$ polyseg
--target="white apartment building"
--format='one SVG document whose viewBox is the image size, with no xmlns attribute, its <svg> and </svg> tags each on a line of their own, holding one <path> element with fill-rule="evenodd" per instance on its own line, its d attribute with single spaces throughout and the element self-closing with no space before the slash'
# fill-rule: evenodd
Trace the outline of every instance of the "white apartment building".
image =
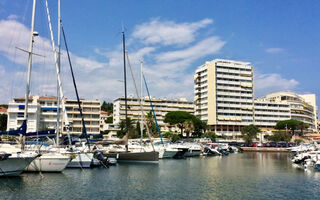
<svg viewBox="0 0 320 200">
<path fill-rule="evenodd" d="M 96 100 L 88 100 L 80 99 L 81 106 L 84 119 L 86 127 L 87 134 L 100 134 L 100 113 L 101 105 L 100 101 Z M 70 128 L 70 132 L 73 134 L 81 134 L 82 132 L 82 121 L 78 107 L 78 103 L 77 100 L 71 100 L 67 99 L 66 102 L 66 107 L 68 118 L 69 121 L 71 125 Z M 65 127 L 65 123 L 63 122 L 63 129 L 62 133 L 65 134 L 67 133 Z M 62 122 L 63 120 L 64 122 L 63 118 L 62 116 Z"/>
<path fill-rule="evenodd" d="M 313 132 L 317 132 L 317 113 L 316 98 L 315 94 L 310 94 L 302 95 L 287 91 L 288 92 L 277 92 L 266 95 L 266 99 L 268 99 L 275 102 L 282 102 L 288 104 L 290 107 L 291 119 L 295 119 L 303 122 L 309 125 L 309 129 L 308 130 Z"/>
<path fill-rule="evenodd" d="M 37 96 L 32 96 L 29 100 L 28 113 L 28 117 L 27 132 L 33 132 L 45 129 L 52 129 L 56 128 L 57 120 L 57 97 Z M 100 112 L 100 102 L 96 100 L 94 101 L 81 100 L 82 107 L 88 135 L 89 134 L 99 134 L 100 132 L 99 128 Z M 24 108 L 25 98 L 16 98 L 11 102 L 9 102 L 8 109 L 8 119 L 7 130 L 14 130 L 18 128 L 22 123 L 24 119 Z M 71 133 L 76 134 L 81 134 L 82 128 L 80 113 L 78 109 L 78 105 L 76 100 L 68 100 L 68 98 L 65 102 L 68 118 L 71 125 Z M 66 134 L 64 123 L 64 118 L 62 112 L 60 122 L 62 125 L 63 130 L 62 133 Z M 80 126 L 78 125 L 80 120 Z"/>
<path fill-rule="evenodd" d="M 20 127 L 25 118 L 24 116 L 25 106 L 25 98 L 14 98 L 10 103 L 9 101 L 7 113 L 8 114 L 7 127 L 7 131 L 12 130 L 14 130 Z M 40 122 L 40 106 L 38 102 L 39 96 L 29 97 L 28 110 L 27 133 L 28 132 L 34 132 L 38 130 L 39 130 Z"/>
<path fill-rule="evenodd" d="M 161 132 L 170 131 L 181 131 L 173 127 L 171 127 L 167 124 L 163 122 L 166 114 L 173 111 L 185 111 L 191 113 L 189 114 L 194 114 L 194 106 L 193 102 L 188 101 L 184 98 L 177 100 L 171 100 L 164 98 L 160 99 L 152 98 L 151 100 L 153 105 L 157 120 L 158 124 L 160 128 Z M 121 120 L 125 120 L 125 100 L 122 96 L 122 98 L 118 98 L 114 100 L 113 107 L 113 124 L 119 124 Z M 128 118 L 136 121 L 141 119 L 141 110 L 138 98 L 132 97 L 127 98 L 127 102 L 128 108 L 127 110 L 128 114 Z M 146 114 L 153 110 L 151 109 L 149 97 L 145 97 L 142 102 L 143 111 Z"/>
<path fill-rule="evenodd" d="M 194 75 L 195 93 L 195 115 L 208 124 L 211 130 L 215 132 L 219 135 L 234 136 L 240 133 L 241 127 L 248 125 L 253 124 L 254 120 L 253 111 L 254 104 L 253 97 L 253 68 L 251 64 L 247 62 L 234 61 L 228 60 L 217 59 L 212 61 L 207 62 L 196 70 Z"/>
<path fill-rule="evenodd" d="M 253 79 L 253 68 L 250 63 L 235 61 L 217 59 L 206 63 L 198 68 L 195 72 L 194 78 L 195 90 L 195 115 L 208 124 L 211 130 L 215 132 L 219 135 L 231 136 L 240 135 L 241 127 L 252 124 L 256 125 L 263 131 L 272 131 L 278 121 L 293 119 L 305 122 L 309 125 L 309 131 L 317 132 L 317 113 L 316 98 L 314 94 L 309 94 L 301 95 L 290 92 L 279 92 L 268 94 L 265 98 L 261 98 L 254 100 Z"/>
<path fill-rule="evenodd" d="M 278 121 L 287 120 L 291 119 L 291 114 L 290 105 L 284 102 L 277 102 L 264 98 L 254 99 L 254 115 L 255 119 L 254 124 L 260 128 L 263 132 L 275 130 L 274 129 L 275 126 Z"/>
</svg>

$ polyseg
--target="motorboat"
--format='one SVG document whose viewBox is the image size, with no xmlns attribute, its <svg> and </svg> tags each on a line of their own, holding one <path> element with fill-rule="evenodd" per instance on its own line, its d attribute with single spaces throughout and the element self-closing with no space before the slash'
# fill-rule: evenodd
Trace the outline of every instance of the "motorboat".
<svg viewBox="0 0 320 200">
<path fill-rule="evenodd" d="M 205 155 L 210 156 L 220 156 L 222 155 L 215 146 L 205 146 L 203 151 Z"/>
</svg>

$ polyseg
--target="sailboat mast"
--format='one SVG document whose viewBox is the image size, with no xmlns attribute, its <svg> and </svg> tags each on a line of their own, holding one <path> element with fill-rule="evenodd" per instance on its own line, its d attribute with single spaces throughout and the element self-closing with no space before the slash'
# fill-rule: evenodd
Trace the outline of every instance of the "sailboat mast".
<svg viewBox="0 0 320 200">
<path fill-rule="evenodd" d="M 124 70 L 124 81 L 125 97 L 125 130 L 126 140 L 128 139 L 128 127 L 127 110 L 127 91 L 126 74 L 126 58 L 125 41 L 125 34 L 124 29 L 122 33 L 123 37 L 123 54 Z M 127 141 L 126 142 L 126 150 L 128 150 L 128 146 Z"/>
<path fill-rule="evenodd" d="M 75 79 L 72 65 L 70 56 L 68 47 L 64 30 L 63 26 L 61 26 L 62 30 L 62 32 L 66 49 L 69 63 L 71 73 L 72 77 L 73 83 L 75 90 L 78 106 L 78 107 L 80 114 L 82 122 L 82 137 L 83 135 L 86 139 L 89 150 L 90 148 L 90 144 L 86 129 L 84 118 L 83 114 L 80 100 L 76 83 Z"/>
<path fill-rule="evenodd" d="M 59 90 L 62 109 L 64 116 L 65 125 L 68 137 L 69 143 L 70 144 L 71 144 L 70 129 L 70 124 L 68 120 L 68 116 L 66 110 L 64 99 L 64 95 L 62 87 L 62 83 L 61 79 L 60 70 L 58 64 L 58 59 L 57 52 L 55 46 L 53 34 L 51 22 L 50 14 L 48 6 L 48 1 L 46 0 L 46 8 L 47 14 L 51 40 L 52 50 L 54 54 L 54 57 L 56 69 Z"/>
<path fill-rule="evenodd" d="M 59 72 L 61 69 L 61 63 L 60 59 L 61 55 L 61 13 L 60 4 L 60 0 L 58 0 L 58 40 L 57 38 L 58 46 L 58 64 Z M 58 79 L 57 82 L 57 116 L 56 133 L 56 145 L 59 146 L 60 128 L 60 101 L 59 86 Z"/>
<path fill-rule="evenodd" d="M 30 82 L 31 76 L 32 60 L 33 44 L 34 40 L 34 36 L 36 35 L 34 31 L 35 16 L 36 6 L 36 0 L 33 0 L 33 7 L 32 14 L 31 29 L 30 38 L 28 56 L 28 63 L 27 76 L 26 89 L 25 100 L 25 104 L 24 117 L 25 121 L 27 121 L 29 97 L 30 91 Z"/>
<path fill-rule="evenodd" d="M 140 105 L 142 105 L 143 99 L 143 85 L 142 74 L 143 62 L 141 59 L 140 64 Z M 143 134 L 143 110 L 141 110 L 141 114 L 140 129 L 140 130 L 141 137 L 140 142 L 142 146 Z"/>
</svg>

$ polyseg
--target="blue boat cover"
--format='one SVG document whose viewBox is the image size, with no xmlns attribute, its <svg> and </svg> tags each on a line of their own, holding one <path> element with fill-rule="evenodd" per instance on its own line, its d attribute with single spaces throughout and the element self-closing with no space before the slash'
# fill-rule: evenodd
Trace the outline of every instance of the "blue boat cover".
<svg viewBox="0 0 320 200">
<path fill-rule="evenodd" d="M 4 135 L 19 136 L 20 134 L 22 135 L 26 135 L 26 128 L 27 128 L 26 124 L 26 120 L 24 120 L 22 124 L 17 130 L 13 130 L 9 131 L 0 132 L 0 135 Z"/>
<path fill-rule="evenodd" d="M 26 137 L 37 136 L 37 135 L 39 136 L 43 136 L 54 135 L 55 133 L 55 129 L 49 129 L 47 130 L 35 132 L 32 132 L 26 133 Z"/>
<path fill-rule="evenodd" d="M 24 120 L 22 124 L 17 130 L 13 130 L 9 131 L 0 132 L 0 135 L 5 135 L 16 136 L 23 135 L 27 137 L 32 136 L 36 136 L 36 135 L 40 136 L 44 136 L 51 135 L 55 134 L 55 129 L 43 130 L 45 131 L 32 132 L 26 133 L 26 128 L 27 128 L 26 124 L 26 120 Z"/>
</svg>

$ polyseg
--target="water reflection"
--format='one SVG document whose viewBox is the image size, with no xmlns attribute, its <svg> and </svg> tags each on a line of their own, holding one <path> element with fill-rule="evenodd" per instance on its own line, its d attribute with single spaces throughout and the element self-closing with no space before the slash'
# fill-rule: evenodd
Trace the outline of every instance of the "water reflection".
<svg viewBox="0 0 320 200">
<path fill-rule="evenodd" d="M 83 199 L 87 198 L 94 199 L 272 199 L 276 198 L 281 199 L 316 199 L 320 194 L 318 188 L 320 185 L 320 173 L 317 173 L 312 170 L 302 170 L 293 167 L 288 154 L 280 153 L 244 153 L 242 154 L 232 154 L 226 157 L 207 157 L 191 158 L 179 160 L 161 160 L 158 165 L 142 164 L 123 164 L 107 169 L 75 170 L 65 170 L 62 174 L 47 173 L 43 173 L 44 177 L 43 180 L 40 175 L 35 173 L 28 173 L 16 178 L 0 178 L 0 199 Z"/>
</svg>

